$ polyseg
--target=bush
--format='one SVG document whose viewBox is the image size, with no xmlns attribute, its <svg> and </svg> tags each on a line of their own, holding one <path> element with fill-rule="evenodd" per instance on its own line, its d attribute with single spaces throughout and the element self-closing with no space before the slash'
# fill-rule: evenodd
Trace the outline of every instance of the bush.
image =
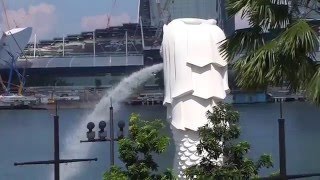
<svg viewBox="0 0 320 180">
<path fill-rule="evenodd" d="M 199 129 L 200 142 L 197 147 L 198 154 L 203 155 L 200 163 L 191 167 L 186 170 L 187 177 L 191 179 L 212 179 L 216 180 L 233 179 L 249 179 L 258 177 L 258 173 L 260 168 L 264 167 L 268 168 L 273 166 L 271 156 L 266 154 L 262 155 L 258 161 L 256 162 L 246 157 L 246 155 L 250 149 L 250 144 L 247 142 L 238 142 L 234 141 L 240 137 L 240 127 L 238 126 L 239 118 L 239 113 L 233 110 L 229 104 L 219 103 L 213 108 L 213 112 L 207 112 L 208 123 Z"/>
<path fill-rule="evenodd" d="M 159 174 L 155 173 L 158 171 L 158 165 L 153 158 L 153 154 L 160 154 L 164 152 L 167 148 L 169 144 L 170 139 L 166 136 L 160 134 L 160 130 L 164 128 L 164 124 L 160 120 L 150 121 L 145 121 L 141 120 L 139 115 L 135 114 L 132 114 L 130 119 L 129 130 L 129 137 L 119 140 L 119 150 L 120 158 L 125 165 L 125 170 L 115 166 L 110 169 L 111 170 L 104 174 L 104 180 L 123 180 L 127 179 L 138 180 L 156 180 L 175 179 L 172 172 L 169 169 L 165 172 Z"/>
</svg>

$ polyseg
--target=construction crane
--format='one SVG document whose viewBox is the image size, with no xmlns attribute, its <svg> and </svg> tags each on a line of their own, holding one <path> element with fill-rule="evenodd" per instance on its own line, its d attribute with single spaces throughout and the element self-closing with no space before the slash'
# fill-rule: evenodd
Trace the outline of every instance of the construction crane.
<svg viewBox="0 0 320 180">
<path fill-rule="evenodd" d="M 159 22 L 158 27 L 156 31 L 154 44 L 159 40 L 162 34 L 163 29 L 163 25 L 168 23 L 170 20 L 171 19 L 171 15 L 169 9 L 171 4 L 174 3 L 174 0 L 166 0 L 162 9 L 160 0 L 158 0 L 156 1 L 159 15 Z"/>
<path fill-rule="evenodd" d="M 22 75 L 20 72 L 19 72 L 16 66 L 16 61 L 17 59 L 8 51 L 6 52 L 10 55 L 12 59 L 11 60 L 10 69 L 10 73 L 9 80 L 12 76 L 12 72 L 15 71 L 18 77 L 20 83 L 19 86 L 18 91 L 18 95 L 22 95 L 24 86 L 25 84 L 26 66 L 28 61 L 27 57 L 26 57 L 22 48 L 17 41 L 14 35 L 12 33 L 11 35 L 13 38 L 20 51 L 20 52 L 25 59 L 25 67 L 23 67 Z M 8 86 L 11 85 L 11 79 L 8 83 Z M 10 88 L 9 89 L 10 91 Z"/>
<path fill-rule="evenodd" d="M 8 17 L 6 8 L 4 0 L 1 1 L 2 5 L 2 6 L 6 20 L 6 24 L 9 31 L 11 29 L 10 26 Z"/>
<path fill-rule="evenodd" d="M 21 74 L 18 70 L 16 66 L 16 59 L 14 55 L 10 52 L 8 50 L 4 50 L 7 51 L 8 55 L 11 56 L 11 60 L 10 62 L 6 62 L 10 68 L 9 75 L 7 83 L 7 86 L 4 85 L 4 82 L 1 77 L 0 81 L 1 85 L 2 85 L 7 93 L 9 93 L 12 85 L 18 87 L 19 87 L 18 92 L 19 95 L 22 95 L 22 90 L 25 83 L 25 80 L 24 75 Z M 12 82 L 13 73 L 15 72 L 17 76 L 20 83 L 20 85 L 13 85 Z"/>
<path fill-rule="evenodd" d="M 7 83 L 7 87 L 3 89 L 7 90 L 5 91 L 10 91 L 11 81 L 13 71 L 15 71 L 17 74 L 20 82 L 18 90 L 18 94 L 21 95 L 22 95 L 23 88 L 25 84 L 25 78 L 24 78 L 26 71 L 25 69 L 26 67 L 23 68 L 23 71 L 21 75 L 15 66 L 16 64 L 16 57 L 6 50 L 8 54 L 11 58 L 12 63 L 8 63 L 10 68 L 10 71 L 9 80 Z M 26 61 L 26 65 L 28 60 L 24 53 L 22 46 L 21 48 L 14 34 L 12 34 L 10 29 L 11 29 L 8 17 L 7 10 L 4 0 L 1 0 L 3 10 L 5 15 L 7 27 L 8 27 L 9 33 L 6 35 L 10 35 L 13 39 L 17 46 L 20 52 L 18 53 L 23 55 L 21 56 L 24 57 Z M 2 87 L 6 87 L 4 85 L 4 82 L 0 76 L 0 83 Z M 18 26 L 14 19 L 13 20 L 13 21 L 16 27 L 18 27 Z"/>
<path fill-rule="evenodd" d="M 117 0 L 113 0 L 113 3 L 110 11 L 107 17 L 107 28 L 109 28 L 110 27 L 111 19 L 112 12 L 116 5 Z"/>
</svg>

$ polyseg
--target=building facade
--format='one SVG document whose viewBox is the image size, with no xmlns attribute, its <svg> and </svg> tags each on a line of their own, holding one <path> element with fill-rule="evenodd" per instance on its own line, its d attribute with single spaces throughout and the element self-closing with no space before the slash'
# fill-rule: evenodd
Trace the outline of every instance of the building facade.
<svg viewBox="0 0 320 180">
<path fill-rule="evenodd" d="M 170 22 L 171 20 L 179 18 L 191 18 L 212 19 L 216 19 L 220 27 L 225 30 L 227 35 L 233 32 L 235 28 L 234 22 L 234 18 L 228 19 L 225 8 L 226 0 L 149 0 L 150 10 L 150 15 L 151 25 L 156 27 L 161 26 Z"/>
</svg>

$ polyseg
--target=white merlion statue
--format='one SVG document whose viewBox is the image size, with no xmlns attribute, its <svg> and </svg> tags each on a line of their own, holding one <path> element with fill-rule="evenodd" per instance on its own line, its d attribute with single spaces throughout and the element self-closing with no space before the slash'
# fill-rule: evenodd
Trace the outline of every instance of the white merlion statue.
<svg viewBox="0 0 320 180">
<path fill-rule="evenodd" d="M 208 20 L 188 18 L 176 19 L 163 27 L 163 38 L 161 52 L 164 64 L 165 97 L 164 104 L 167 108 L 167 119 L 171 122 L 171 126 L 176 147 L 176 151 L 174 163 L 174 169 L 180 179 L 185 179 L 183 173 L 186 168 L 199 162 L 202 158 L 197 154 L 196 145 L 199 143 L 198 128 L 204 125 L 208 122 L 206 115 L 207 110 L 212 112 L 212 107 L 216 105 L 216 102 L 223 100 L 229 90 L 227 72 L 227 62 L 219 52 L 219 43 L 225 39 L 225 34 L 216 24 L 216 20 L 210 19 Z"/>
</svg>

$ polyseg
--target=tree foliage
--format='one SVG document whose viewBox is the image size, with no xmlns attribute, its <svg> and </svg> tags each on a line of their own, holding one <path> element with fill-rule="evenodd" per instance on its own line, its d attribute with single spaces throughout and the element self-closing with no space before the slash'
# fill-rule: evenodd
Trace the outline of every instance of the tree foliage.
<svg viewBox="0 0 320 180">
<path fill-rule="evenodd" d="M 141 120 L 139 115 L 135 114 L 132 114 L 130 119 L 129 130 L 129 137 L 119 140 L 119 150 L 120 158 L 123 162 L 125 164 L 126 170 L 114 166 L 109 171 L 105 173 L 104 178 L 106 180 L 123 180 L 128 179 L 137 180 L 135 179 L 144 180 L 161 180 L 174 179 L 173 173 L 169 169 L 165 172 L 161 173 L 156 173 L 158 170 L 158 165 L 153 158 L 153 154 L 160 154 L 164 152 L 167 148 L 169 144 L 169 136 L 161 135 L 160 131 L 164 128 L 164 124 L 160 120 L 150 121 L 145 121 Z"/>
<path fill-rule="evenodd" d="M 237 30 L 223 43 L 221 52 L 226 56 L 236 71 L 237 77 L 237 85 L 242 88 L 252 90 L 264 89 L 268 86 L 280 86 L 287 85 L 292 92 L 306 90 L 307 97 L 313 102 L 320 105 L 320 78 L 320 68 L 316 60 L 315 53 L 318 47 L 318 36 L 314 30 L 314 21 L 304 19 L 309 17 L 310 13 L 318 13 L 317 8 L 313 8 L 313 4 L 317 4 L 315 0 L 294 0 L 290 1 L 274 0 L 228 0 L 228 14 L 232 16 L 241 13 L 242 18 L 247 18 L 249 22 L 249 28 Z M 304 9 L 304 14 L 301 9 Z"/>
<path fill-rule="evenodd" d="M 250 144 L 247 142 L 238 142 L 234 141 L 240 136 L 240 129 L 238 125 L 239 120 L 239 116 L 238 112 L 234 111 L 230 105 L 222 103 L 220 103 L 213 108 L 213 112 L 207 112 L 208 123 L 199 129 L 200 142 L 197 146 L 197 153 L 203 156 L 200 163 L 191 167 L 186 170 L 187 177 L 191 179 L 212 179 L 216 180 L 235 179 L 249 179 L 257 177 L 260 168 L 264 167 L 268 168 L 273 166 L 271 156 L 266 154 L 262 155 L 258 161 L 256 162 L 246 157 L 246 155 L 250 149 Z"/>
</svg>

